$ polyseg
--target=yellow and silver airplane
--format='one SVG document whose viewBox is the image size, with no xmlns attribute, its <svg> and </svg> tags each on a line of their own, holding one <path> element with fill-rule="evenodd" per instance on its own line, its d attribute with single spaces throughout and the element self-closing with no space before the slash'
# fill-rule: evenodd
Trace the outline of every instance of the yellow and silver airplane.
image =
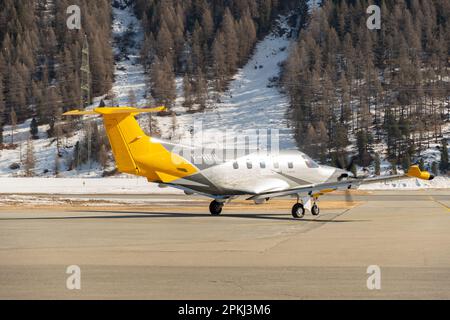
<svg viewBox="0 0 450 320">
<path fill-rule="evenodd" d="M 405 175 L 396 175 L 368 178 L 356 178 L 346 170 L 318 164 L 305 154 L 297 150 L 280 151 L 273 153 L 250 152 L 239 156 L 235 153 L 233 159 L 212 164 L 208 161 L 198 161 L 195 156 L 206 157 L 202 148 L 191 148 L 187 156 L 184 147 L 146 135 L 140 127 L 135 117 L 138 114 L 164 111 L 164 107 L 148 109 L 141 109 L 126 107 L 105 107 L 87 111 L 71 111 L 63 114 L 67 116 L 98 115 L 103 117 L 105 129 L 111 144 L 117 167 L 120 172 L 145 177 L 152 182 L 181 189 L 187 194 L 200 194 L 213 199 L 209 208 L 212 215 L 220 215 L 224 205 L 235 198 L 244 196 L 259 205 L 273 198 L 288 196 L 296 197 L 296 203 L 292 208 L 293 217 L 302 218 L 307 210 L 314 215 L 319 215 L 320 210 L 316 202 L 320 196 L 338 190 L 348 190 L 367 183 L 399 179 L 407 177 L 431 180 L 435 177 L 429 173 L 420 170 L 418 166 L 412 166 Z"/>
</svg>

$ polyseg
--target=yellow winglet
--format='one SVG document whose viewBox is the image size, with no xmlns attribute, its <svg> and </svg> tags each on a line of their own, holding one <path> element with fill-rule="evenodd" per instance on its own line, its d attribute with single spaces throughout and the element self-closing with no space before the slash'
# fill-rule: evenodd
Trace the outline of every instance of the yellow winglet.
<svg viewBox="0 0 450 320">
<path fill-rule="evenodd" d="M 434 176 L 428 172 L 426 171 L 421 171 L 419 167 L 420 166 L 415 165 L 410 167 L 406 175 L 409 177 L 418 178 L 424 180 L 433 180 L 434 178 Z"/>
<path fill-rule="evenodd" d="M 85 111 L 75 110 L 67 112 L 62 115 L 67 116 L 73 116 L 92 115 L 96 115 L 119 114 L 130 114 L 151 113 L 155 113 L 165 111 L 166 107 L 163 106 L 155 108 L 145 108 L 139 109 L 141 108 L 123 107 L 105 107 L 97 108 L 91 111 Z"/>
</svg>

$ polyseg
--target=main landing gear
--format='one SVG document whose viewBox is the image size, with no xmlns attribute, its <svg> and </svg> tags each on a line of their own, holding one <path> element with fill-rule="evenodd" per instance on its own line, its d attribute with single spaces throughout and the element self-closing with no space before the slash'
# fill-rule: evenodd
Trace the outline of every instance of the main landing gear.
<svg viewBox="0 0 450 320">
<path fill-rule="evenodd" d="M 303 203 L 299 202 L 292 207 L 292 216 L 295 218 L 299 219 L 304 217 L 306 211 L 305 206 Z M 320 213 L 320 209 L 316 202 L 314 202 L 318 199 L 312 199 L 308 201 L 314 201 L 311 207 L 310 211 L 313 216 L 318 216 Z"/>
<path fill-rule="evenodd" d="M 209 207 L 210 212 L 212 216 L 219 216 L 222 212 L 222 208 L 223 210 L 224 203 L 219 202 L 215 200 L 213 201 L 212 201 Z"/>
<path fill-rule="evenodd" d="M 293 206 L 292 211 L 292 216 L 295 218 L 303 218 L 305 214 L 305 209 L 302 203 L 297 203 Z"/>
</svg>

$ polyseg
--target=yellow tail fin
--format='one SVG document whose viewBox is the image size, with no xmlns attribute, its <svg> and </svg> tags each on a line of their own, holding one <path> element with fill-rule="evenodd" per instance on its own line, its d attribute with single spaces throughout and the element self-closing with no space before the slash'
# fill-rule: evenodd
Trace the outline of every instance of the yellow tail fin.
<svg viewBox="0 0 450 320">
<path fill-rule="evenodd" d="M 159 112 L 166 109 L 163 107 L 148 109 L 139 109 L 127 107 L 105 108 L 98 108 L 91 111 L 71 111 L 63 114 L 67 116 L 94 115 L 102 115 L 106 131 L 111 144 L 117 167 L 120 172 L 147 177 L 149 181 L 157 181 L 168 183 L 180 178 L 196 173 L 198 171 L 196 167 L 180 156 L 172 153 L 164 147 L 161 143 L 153 142 L 151 138 L 144 133 L 134 116 L 141 113 Z"/>
</svg>

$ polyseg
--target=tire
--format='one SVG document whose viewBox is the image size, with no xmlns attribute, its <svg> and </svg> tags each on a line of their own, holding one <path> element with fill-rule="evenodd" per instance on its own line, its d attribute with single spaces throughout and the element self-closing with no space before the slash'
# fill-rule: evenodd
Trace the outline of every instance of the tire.
<svg viewBox="0 0 450 320">
<path fill-rule="evenodd" d="M 219 216 L 222 212 L 223 207 L 223 203 L 218 202 L 214 200 L 215 201 L 212 201 L 209 207 L 210 212 L 212 216 Z"/>
<path fill-rule="evenodd" d="M 311 212 L 313 216 L 318 216 L 320 213 L 320 209 L 317 204 L 314 204 L 311 209 Z"/>
<path fill-rule="evenodd" d="M 303 217 L 305 214 L 305 210 L 303 204 L 299 203 L 296 203 L 292 208 L 292 216 L 295 218 L 303 218 Z"/>
</svg>

